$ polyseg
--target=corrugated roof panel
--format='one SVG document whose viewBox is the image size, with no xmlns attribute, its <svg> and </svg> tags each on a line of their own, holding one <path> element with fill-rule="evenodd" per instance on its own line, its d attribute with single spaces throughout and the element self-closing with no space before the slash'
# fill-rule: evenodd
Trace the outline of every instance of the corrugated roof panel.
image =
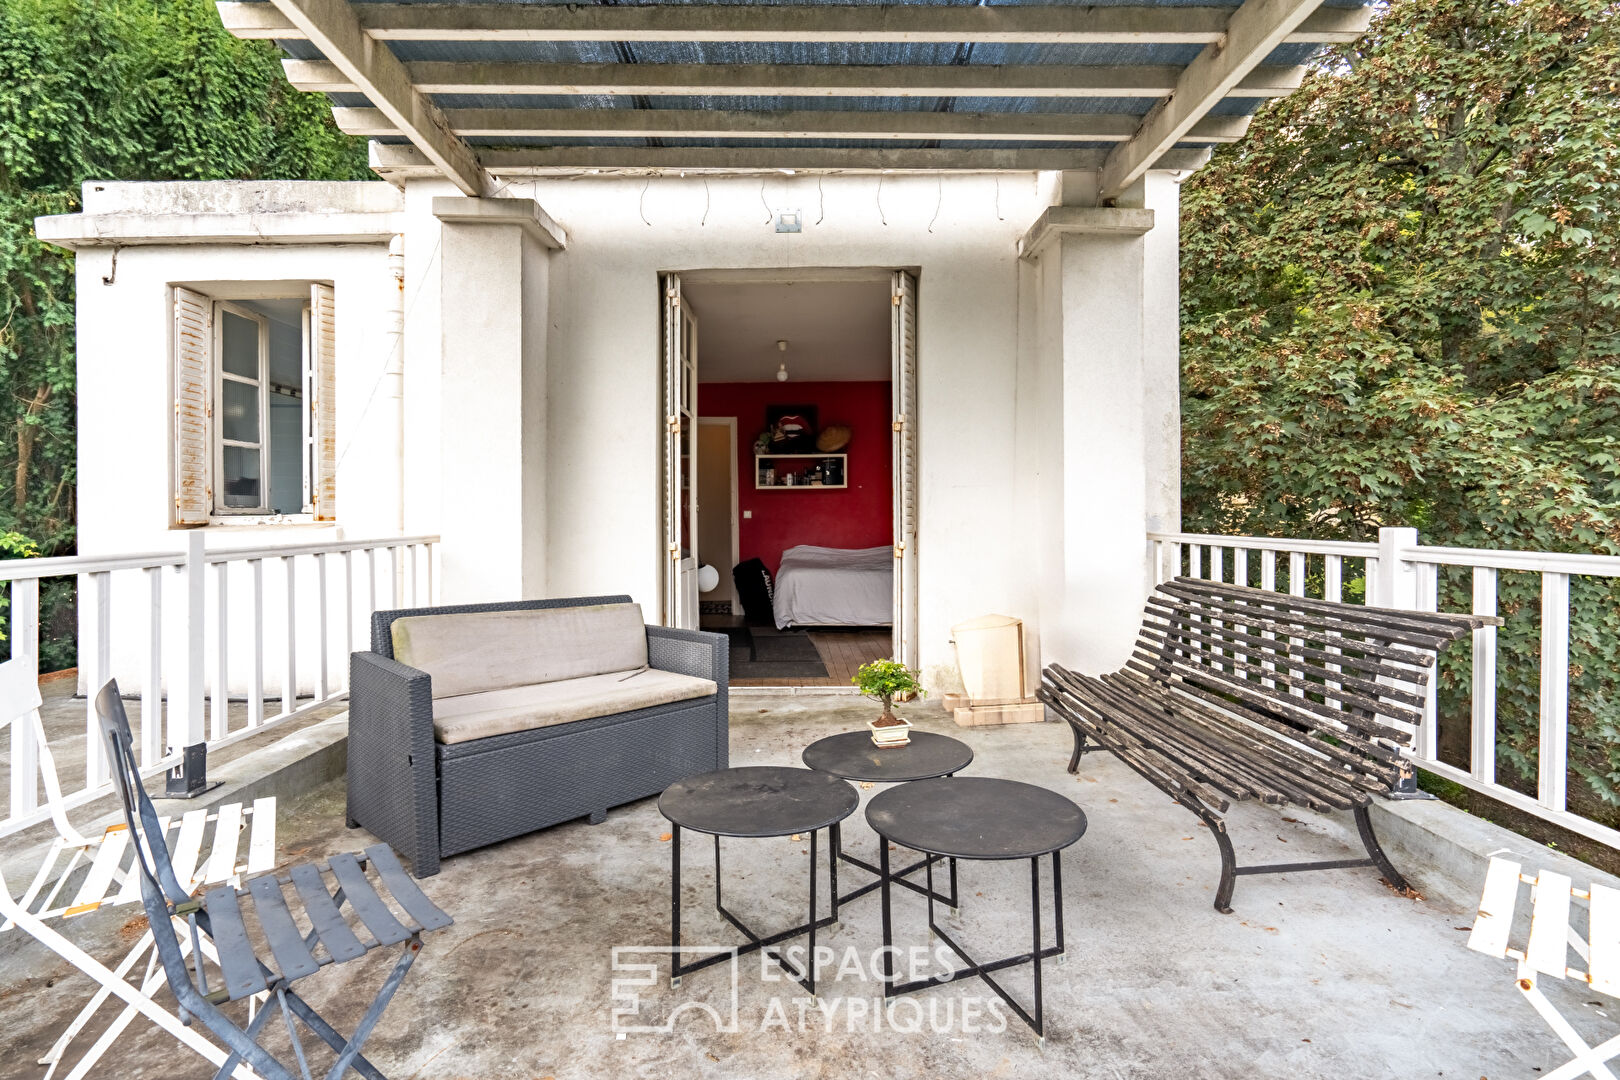
<svg viewBox="0 0 1620 1080">
<path fill-rule="evenodd" d="M 519 42 L 401 41 L 385 42 L 400 60 L 460 63 L 497 62 L 616 64 L 767 65 L 790 71 L 793 66 L 916 66 L 931 67 L 1023 65 L 1145 65 L 1185 67 L 1204 49 L 1198 44 L 888 43 L 814 42 L 637 42 L 555 41 Z M 432 96 L 444 109 L 511 109 L 650 110 L 815 111 L 1100 114 L 1144 115 L 1157 103 L 1153 98 L 955 97 L 877 97 L 665 95 L 515 95 L 481 93 Z M 577 138 L 521 137 L 470 140 L 476 146 L 756 147 L 925 148 L 941 145 L 934 141 L 803 139 L 695 139 L 666 136 L 656 139 L 582 136 Z M 618 7 L 730 3 L 805 7 L 826 6 L 822 0 L 613 0 Z M 947 140 L 944 145 L 958 149 L 1107 148 L 1115 143 L 992 142 Z M 1242 0 L 1089 0 L 1085 6 L 1237 7 Z M 1279 45 L 1263 63 L 1290 67 L 1308 62 L 1321 48 L 1309 43 Z M 1265 103 L 1259 98 L 1226 98 L 1209 111 L 1216 116 L 1248 115 Z M 575 0 L 350 0 L 355 3 L 388 2 L 568 4 Z M 289 57 L 310 60 L 323 58 L 307 40 L 277 42 Z M 839 0 L 839 5 L 897 3 L 924 6 L 960 5 L 964 0 Z M 995 6 L 1062 6 L 1069 0 L 987 0 Z M 363 107 L 370 104 L 362 94 L 332 94 L 334 106 Z M 1326 7 L 1353 8 L 1363 6 L 1355 0 L 1325 0 Z M 1183 140 L 1182 146 L 1206 145 L 1196 140 Z M 380 142 L 405 142 L 393 136 Z"/>
</svg>

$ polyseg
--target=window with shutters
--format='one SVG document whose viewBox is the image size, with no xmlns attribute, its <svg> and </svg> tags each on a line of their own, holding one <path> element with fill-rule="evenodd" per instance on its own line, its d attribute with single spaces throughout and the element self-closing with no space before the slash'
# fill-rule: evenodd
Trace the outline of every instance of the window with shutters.
<svg viewBox="0 0 1620 1080">
<path fill-rule="evenodd" d="M 174 524 L 182 526 L 251 522 L 335 521 L 335 307 L 332 286 L 314 283 L 300 296 L 225 300 L 183 287 L 174 286 Z"/>
</svg>

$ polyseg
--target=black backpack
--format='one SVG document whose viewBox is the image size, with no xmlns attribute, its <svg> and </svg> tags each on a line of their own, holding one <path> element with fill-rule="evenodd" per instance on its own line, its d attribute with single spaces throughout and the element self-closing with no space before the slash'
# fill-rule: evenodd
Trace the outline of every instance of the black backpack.
<svg viewBox="0 0 1620 1080">
<path fill-rule="evenodd" d="M 751 626 L 775 626 L 772 579 L 764 563 L 759 558 L 751 558 L 740 563 L 733 569 L 733 578 L 737 594 L 743 607 L 746 623 Z"/>
</svg>

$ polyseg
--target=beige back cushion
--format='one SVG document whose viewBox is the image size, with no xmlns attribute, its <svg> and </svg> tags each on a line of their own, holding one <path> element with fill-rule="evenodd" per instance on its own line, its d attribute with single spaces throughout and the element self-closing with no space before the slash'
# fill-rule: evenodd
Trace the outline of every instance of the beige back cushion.
<svg viewBox="0 0 1620 1080">
<path fill-rule="evenodd" d="M 635 603 L 545 609 L 415 616 L 395 620 L 390 628 L 395 660 L 431 674 L 434 699 L 640 668 L 647 665 L 646 633 L 640 609 Z"/>
</svg>

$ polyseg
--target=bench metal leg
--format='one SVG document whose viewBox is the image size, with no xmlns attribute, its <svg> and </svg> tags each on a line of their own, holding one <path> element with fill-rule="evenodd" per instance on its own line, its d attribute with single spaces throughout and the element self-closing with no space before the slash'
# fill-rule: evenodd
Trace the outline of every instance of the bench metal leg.
<svg viewBox="0 0 1620 1080">
<path fill-rule="evenodd" d="M 1356 806 L 1354 810 L 1355 819 L 1360 837 L 1374 864 L 1391 886 L 1399 891 L 1410 891 L 1411 888 L 1407 881 L 1393 866 L 1376 838 L 1370 818 L 1369 806 Z"/>
<path fill-rule="evenodd" d="M 1214 902 L 1215 909 L 1222 914 L 1232 914 L 1230 903 L 1235 887 L 1235 879 L 1239 872 L 1236 862 L 1234 849 L 1225 827 L 1224 820 L 1209 813 L 1185 797 L 1177 801 L 1197 816 L 1215 838 L 1221 855 L 1221 873 Z"/>
<path fill-rule="evenodd" d="M 1080 764 L 1088 748 L 1086 736 L 1078 725 L 1070 723 L 1071 732 L 1074 740 L 1074 746 L 1070 761 L 1066 770 L 1071 774 L 1077 773 Z"/>
</svg>

